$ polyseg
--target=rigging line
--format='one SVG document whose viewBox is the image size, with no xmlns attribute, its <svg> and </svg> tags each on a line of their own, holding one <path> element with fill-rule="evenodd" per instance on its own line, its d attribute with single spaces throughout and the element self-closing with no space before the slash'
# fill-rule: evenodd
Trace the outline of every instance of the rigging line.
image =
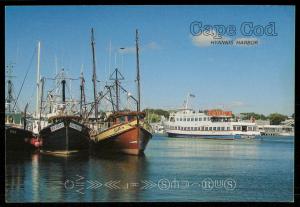
<svg viewBox="0 0 300 207">
<path fill-rule="evenodd" d="M 27 70 L 26 74 L 24 78 L 20 89 L 16 100 L 15 99 L 15 103 L 13 109 L 13 111 L 17 103 L 19 96 L 21 92 L 27 76 L 32 64 L 33 60 L 36 50 L 36 48 L 35 48 L 32 56 L 31 59 L 29 66 L 27 69 Z"/>
</svg>

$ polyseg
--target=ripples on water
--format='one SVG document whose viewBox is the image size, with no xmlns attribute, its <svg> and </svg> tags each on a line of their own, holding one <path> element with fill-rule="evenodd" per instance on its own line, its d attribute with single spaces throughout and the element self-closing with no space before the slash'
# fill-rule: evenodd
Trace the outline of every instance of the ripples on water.
<svg viewBox="0 0 300 207">
<path fill-rule="evenodd" d="M 57 157 L 35 153 L 18 155 L 9 153 L 6 160 L 6 202 L 92 202 L 115 201 L 293 201 L 294 153 L 294 137 L 265 137 L 253 140 L 211 140 L 187 138 L 170 138 L 158 136 L 154 136 L 150 142 L 145 152 L 145 156 L 140 157 L 124 155 L 100 157 L 93 155 L 84 155 L 69 157 Z"/>
</svg>

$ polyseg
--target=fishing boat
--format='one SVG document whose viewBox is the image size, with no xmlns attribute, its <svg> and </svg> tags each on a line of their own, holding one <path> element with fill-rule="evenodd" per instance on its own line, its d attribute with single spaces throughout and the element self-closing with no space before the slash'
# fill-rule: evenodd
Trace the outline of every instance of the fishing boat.
<svg viewBox="0 0 300 207">
<path fill-rule="evenodd" d="M 48 93 L 47 100 L 47 104 L 49 112 L 46 117 L 48 123 L 45 127 L 40 130 L 39 134 L 41 141 L 41 153 L 60 155 L 69 155 L 80 152 L 86 152 L 89 148 L 89 128 L 82 123 L 82 118 L 74 107 L 75 102 L 71 99 L 67 101 L 65 96 L 66 82 L 67 79 L 64 75 L 64 70 L 62 70 L 59 76 L 56 79 L 58 84 L 59 82 L 62 89 L 61 98 L 61 102 L 58 101 L 59 95 L 55 94 L 55 89 Z"/>
<path fill-rule="evenodd" d="M 12 64 L 8 68 L 6 77 L 7 79 L 7 95 L 5 99 L 5 141 L 6 151 L 22 152 L 31 151 L 35 150 L 35 146 L 31 144 L 31 139 L 33 139 L 33 134 L 28 123 L 26 121 L 26 113 L 28 105 L 26 103 L 25 109 L 23 113 L 17 110 L 16 100 L 13 95 L 13 84 L 11 79 L 13 76 L 11 75 L 12 71 Z"/>
<path fill-rule="evenodd" d="M 120 81 L 124 79 L 117 67 L 111 75 L 109 79 L 114 81 L 114 85 L 106 86 L 107 91 L 102 93 L 101 97 L 95 97 L 95 106 L 101 98 L 105 97 L 105 94 L 110 94 L 110 100 L 113 110 L 109 115 L 101 119 L 104 121 L 99 121 L 97 130 L 93 130 L 91 134 L 91 145 L 92 151 L 98 154 L 107 153 L 113 154 L 116 153 L 122 153 L 134 155 L 142 155 L 144 152 L 148 143 L 152 136 L 151 127 L 145 120 L 146 113 L 140 111 L 140 79 L 139 64 L 138 31 L 136 31 L 137 71 L 137 76 L 136 80 L 137 84 L 137 99 L 132 96 L 128 91 L 121 86 Z M 136 110 L 120 110 L 120 90 L 126 93 L 128 97 L 136 103 Z M 95 71 L 95 65 L 94 63 L 93 78 L 96 78 Z M 112 97 L 112 90 L 115 90 L 115 98 Z M 97 110 L 95 110 L 95 117 L 98 117 Z M 92 35 L 92 47 L 93 45 L 93 32 Z M 94 89 L 96 88 L 94 81 Z M 93 51 L 93 58 L 94 56 L 94 49 Z"/>
</svg>

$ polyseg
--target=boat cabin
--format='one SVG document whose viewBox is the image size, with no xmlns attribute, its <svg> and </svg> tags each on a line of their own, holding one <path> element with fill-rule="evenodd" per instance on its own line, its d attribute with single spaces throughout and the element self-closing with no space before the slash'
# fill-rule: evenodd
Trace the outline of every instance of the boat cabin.
<svg viewBox="0 0 300 207">
<path fill-rule="evenodd" d="M 144 112 L 139 112 L 133 111 L 135 112 L 117 112 L 110 115 L 107 119 L 108 124 L 109 126 L 107 127 L 110 127 L 117 124 L 128 123 L 133 121 L 139 119 L 139 121 L 143 121 L 146 115 Z"/>
</svg>

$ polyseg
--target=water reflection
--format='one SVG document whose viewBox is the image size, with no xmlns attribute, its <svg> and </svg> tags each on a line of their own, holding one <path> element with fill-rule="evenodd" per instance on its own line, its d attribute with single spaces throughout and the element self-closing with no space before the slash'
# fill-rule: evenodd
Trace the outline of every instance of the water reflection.
<svg viewBox="0 0 300 207">
<path fill-rule="evenodd" d="M 106 188 L 100 191 L 94 191 L 91 195 L 91 200 L 98 201 L 137 201 L 141 199 L 140 197 L 141 181 L 147 179 L 148 162 L 146 156 L 116 155 L 118 156 L 103 156 L 99 157 L 95 156 L 91 157 L 90 161 L 89 178 L 91 179 L 98 180 L 102 183 L 116 183 L 117 189 Z"/>
<path fill-rule="evenodd" d="M 36 153 L 32 154 L 7 155 L 6 166 L 6 202 L 73 202 L 134 201 L 257 201 L 291 201 L 293 197 L 293 172 L 294 139 L 280 138 L 266 138 L 258 140 L 207 140 L 185 139 L 170 139 L 166 137 L 154 137 L 146 150 L 146 156 L 141 157 L 124 155 L 108 156 L 95 156 L 88 153 L 69 157 L 58 157 Z M 191 182 L 198 182 L 207 177 L 214 179 L 221 179 L 234 178 L 238 184 L 234 192 L 221 190 L 203 192 L 200 188 L 193 186 L 187 189 L 162 190 L 156 184 L 153 188 L 143 189 L 146 181 L 151 181 L 157 184 L 162 177 L 173 181 L 174 178 Z"/>
<path fill-rule="evenodd" d="M 6 186 L 7 196 L 6 200 L 10 202 L 64 202 L 105 201 L 136 201 L 140 200 L 141 181 L 147 179 L 147 167 L 148 163 L 145 156 L 138 157 L 125 155 L 109 156 L 82 156 L 58 157 L 36 153 L 19 159 L 14 159 L 6 163 Z M 97 182 L 102 184 L 96 188 L 92 184 Z M 73 182 L 72 188 L 69 187 L 67 181 Z"/>
</svg>

